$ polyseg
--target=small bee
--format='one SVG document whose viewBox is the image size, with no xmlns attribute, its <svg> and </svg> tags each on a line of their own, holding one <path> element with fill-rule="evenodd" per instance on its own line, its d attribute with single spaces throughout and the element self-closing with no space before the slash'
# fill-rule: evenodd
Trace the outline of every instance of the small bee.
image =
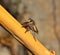
<svg viewBox="0 0 60 55">
<path fill-rule="evenodd" d="M 31 30 L 38 34 L 38 30 L 35 24 L 35 21 L 33 19 L 29 18 L 28 20 L 30 21 L 28 22 L 29 21 L 25 22 L 22 24 L 24 28 L 25 27 L 27 30 L 25 33 L 30 30 Z"/>
</svg>

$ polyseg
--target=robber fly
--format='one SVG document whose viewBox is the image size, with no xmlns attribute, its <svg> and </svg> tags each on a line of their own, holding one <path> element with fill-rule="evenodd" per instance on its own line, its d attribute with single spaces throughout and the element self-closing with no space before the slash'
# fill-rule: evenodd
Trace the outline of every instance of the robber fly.
<svg viewBox="0 0 60 55">
<path fill-rule="evenodd" d="M 28 22 L 29 21 L 25 22 L 22 24 L 24 28 L 25 27 L 27 30 L 25 33 L 30 30 L 31 30 L 38 34 L 38 30 L 33 19 L 29 18 L 28 20 L 30 21 Z"/>
</svg>

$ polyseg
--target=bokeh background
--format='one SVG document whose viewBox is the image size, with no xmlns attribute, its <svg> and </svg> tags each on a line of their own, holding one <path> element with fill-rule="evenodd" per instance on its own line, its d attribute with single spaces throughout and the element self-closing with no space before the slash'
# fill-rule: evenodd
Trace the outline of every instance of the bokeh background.
<svg viewBox="0 0 60 55">
<path fill-rule="evenodd" d="M 38 40 L 47 48 L 50 50 L 52 50 L 56 51 L 56 55 L 60 55 L 60 0 L 0 0 L 0 4 L 2 4 L 9 13 L 13 15 L 16 19 L 17 20 L 20 22 L 23 22 L 25 20 L 21 17 L 25 16 L 23 17 L 27 18 L 32 18 L 34 20 L 39 31 L 39 33 L 37 34 L 32 31 L 33 35 L 35 35 Z M 14 45 L 15 46 L 15 48 L 16 46 L 19 51 L 18 52 L 20 53 L 15 55 L 32 55 L 25 47 L 20 44 L 13 38 L 11 42 L 14 42 L 12 43 L 16 42 L 16 45 L 13 44 L 12 49 Z M 11 53 L 9 49 L 5 46 L 2 47 L 2 44 L 0 44 L 0 55 L 11 55 Z M 3 39 L 1 40 L 6 41 L 2 38 L 6 37 L 11 36 L 4 28 L 0 26 L 0 40 Z M 24 6 L 28 7 L 27 8 L 26 11 L 26 15 L 24 16 L 23 12 L 24 14 Z M 17 47 L 18 45 L 20 47 Z M 8 42 L 7 40 L 6 42 Z"/>
</svg>

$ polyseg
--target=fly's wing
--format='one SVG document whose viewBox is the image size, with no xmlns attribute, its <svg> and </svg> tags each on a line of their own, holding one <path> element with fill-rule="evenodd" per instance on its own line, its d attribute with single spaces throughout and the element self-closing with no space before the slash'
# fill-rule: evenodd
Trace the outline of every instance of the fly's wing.
<svg viewBox="0 0 60 55">
<path fill-rule="evenodd" d="M 36 26 L 34 25 L 33 27 L 35 32 L 38 34 L 38 30 Z"/>
<path fill-rule="evenodd" d="M 29 24 L 29 28 L 33 31 L 38 34 L 38 30 L 36 26 L 31 24 L 30 26 Z"/>
<path fill-rule="evenodd" d="M 30 21 L 29 26 L 30 29 L 38 34 L 38 30 L 35 24 L 35 21 L 33 19 L 29 18 Z"/>
</svg>

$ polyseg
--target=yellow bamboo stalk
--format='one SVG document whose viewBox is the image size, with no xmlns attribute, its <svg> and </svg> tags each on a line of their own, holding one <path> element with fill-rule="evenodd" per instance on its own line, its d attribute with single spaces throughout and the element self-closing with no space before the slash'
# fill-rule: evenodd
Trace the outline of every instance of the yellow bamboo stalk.
<svg viewBox="0 0 60 55">
<path fill-rule="evenodd" d="M 35 55 L 54 55 L 49 51 L 48 50 L 48 49 L 43 46 L 38 40 L 33 38 L 33 36 L 30 32 L 26 32 L 25 34 L 26 29 L 23 27 L 22 26 L 19 22 L 14 19 L 15 18 L 11 16 L 13 15 L 10 15 L 0 4 L 0 22 L 7 30 L 16 35 L 15 37 L 19 40 L 21 40 L 27 48 L 31 50 Z"/>
</svg>

